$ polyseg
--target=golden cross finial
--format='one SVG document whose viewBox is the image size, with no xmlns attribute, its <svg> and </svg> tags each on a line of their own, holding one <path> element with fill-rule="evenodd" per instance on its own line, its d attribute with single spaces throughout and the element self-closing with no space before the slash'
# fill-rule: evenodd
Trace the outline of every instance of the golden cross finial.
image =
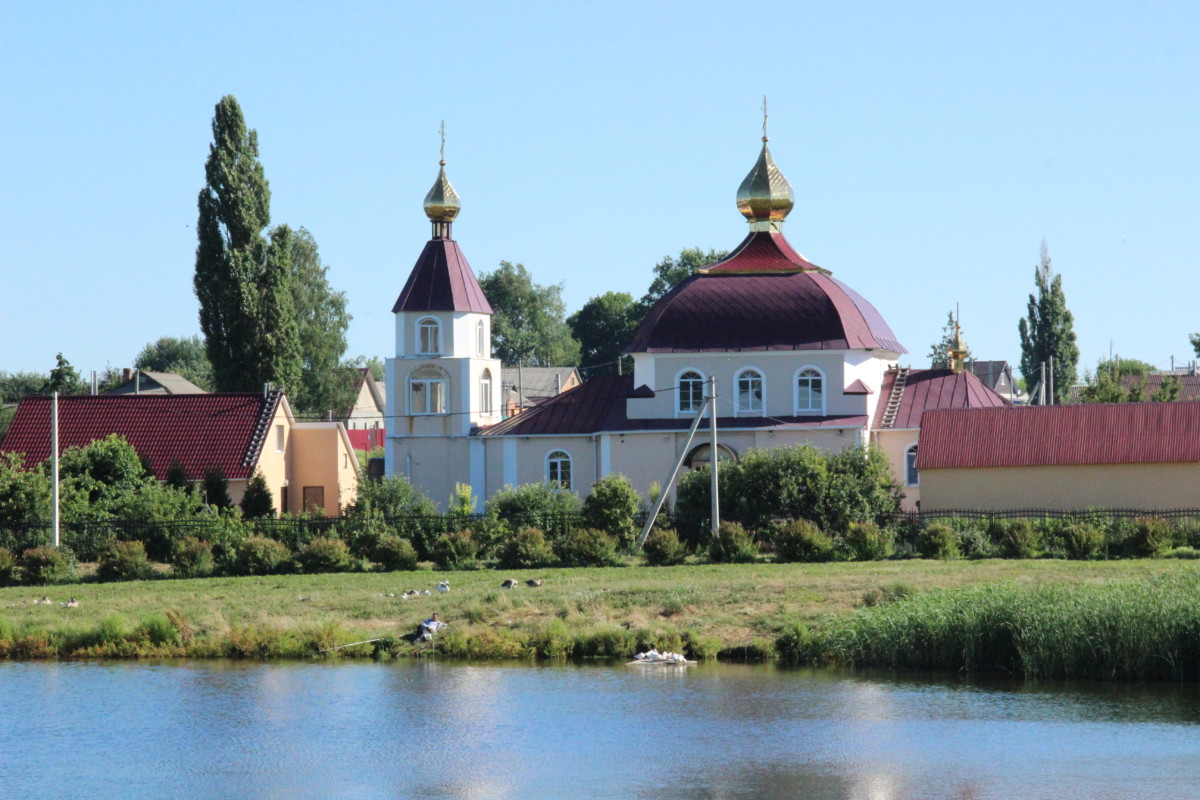
<svg viewBox="0 0 1200 800">
<path fill-rule="evenodd" d="M 443 167 L 445 164 L 444 158 L 445 140 L 445 128 L 444 121 L 442 119 L 440 129 L 441 144 L 440 151 L 440 163 Z"/>
<path fill-rule="evenodd" d="M 763 141 L 768 142 L 767 131 L 767 122 L 768 118 L 767 109 L 767 98 L 764 94 L 763 103 Z"/>
</svg>

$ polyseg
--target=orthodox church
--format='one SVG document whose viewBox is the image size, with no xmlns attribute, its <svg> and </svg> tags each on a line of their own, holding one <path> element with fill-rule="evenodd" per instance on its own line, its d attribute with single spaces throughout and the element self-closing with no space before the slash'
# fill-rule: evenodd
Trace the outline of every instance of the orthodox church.
<svg viewBox="0 0 1200 800">
<path fill-rule="evenodd" d="M 750 224 L 747 236 L 729 255 L 683 281 L 654 305 L 625 350 L 634 360 L 633 374 L 595 377 L 507 420 L 501 413 L 501 363 L 490 355 L 491 308 L 451 232 L 461 204 L 445 173 L 445 160 L 423 205 L 433 231 L 395 304 L 395 357 L 387 359 L 387 474 L 405 476 L 444 508 L 458 483 L 470 484 L 476 497 L 487 498 L 503 487 L 555 480 L 584 496 L 594 482 L 613 472 L 625 474 L 642 493 L 667 479 L 681 455 L 687 467 L 697 467 L 713 458 L 705 436 L 684 451 L 690 428 L 715 380 L 719 458 L 737 458 L 749 449 L 806 443 L 833 451 L 856 445 L 880 447 L 887 453 L 912 509 L 920 498 L 916 456 L 921 416 L 926 410 L 1004 406 L 1006 401 L 963 368 L 961 340 L 951 352 L 951 369 L 914 370 L 898 364 L 905 350 L 875 307 L 826 269 L 812 263 L 787 241 L 781 229 L 795 202 L 793 188 L 774 163 L 765 134 L 759 158 L 737 191 L 737 208 Z"/>
</svg>

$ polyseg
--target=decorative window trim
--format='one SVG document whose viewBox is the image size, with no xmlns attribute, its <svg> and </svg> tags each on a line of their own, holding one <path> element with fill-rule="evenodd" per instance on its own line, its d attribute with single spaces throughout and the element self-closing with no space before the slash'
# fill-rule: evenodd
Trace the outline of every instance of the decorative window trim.
<svg viewBox="0 0 1200 800">
<path fill-rule="evenodd" d="M 693 367 L 687 367 L 676 373 L 674 384 L 674 408 L 676 416 L 693 416 L 705 402 L 704 388 L 707 378 L 703 371 Z M 699 390 L 698 405 L 687 408 L 683 408 L 684 392 L 682 382 L 683 377 L 691 372 L 699 377 Z"/>
<path fill-rule="evenodd" d="M 734 375 L 733 389 L 734 400 L 733 404 L 735 417 L 760 417 L 765 416 L 766 394 L 766 379 L 763 370 L 750 366 L 740 370 Z M 759 390 L 758 409 L 742 408 L 740 383 L 743 378 L 751 375 L 757 376 L 760 385 Z"/>
<path fill-rule="evenodd" d="M 424 365 L 410 372 L 406 382 L 409 412 L 410 416 L 428 416 L 445 415 L 448 411 L 448 377 L 443 369 L 431 365 Z M 425 386 L 425 400 L 423 410 L 418 410 L 418 405 L 415 401 L 414 388 L 419 385 Z M 435 391 L 434 386 L 438 387 Z"/>
<path fill-rule="evenodd" d="M 434 317 L 422 317 L 416 321 L 416 355 L 440 355 L 442 351 L 441 321 Z M 433 341 L 427 343 L 425 334 L 426 330 L 431 330 Z M 431 349 L 428 345 L 432 345 Z"/>
<path fill-rule="evenodd" d="M 814 365 L 804 365 L 793 374 L 792 384 L 793 390 L 793 410 L 795 416 L 805 416 L 818 415 L 822 416 L 826 415 L 829 382 L 824 370 Z M 801 395 L 799 382 L 803 373 L 810 370 L 815 372 L 817 376 L 804 376 L 808 377 L 817 377 L 820 381 L 820 403 L 819 407 L 808 405 L 801 407 Z"/>
<path fill-rule="evenodd" d="M 483 415 L 494 415 L 492 396 L 492 378 L 490 369 L 485 368 L 482 372 L 479 379 L 480 405 L 480 410 Z"/>
<path fill-rule="evenodd" d="M 919 471 L 915 465 L 916 458 L 918 451 L 918 443 L 914 443 L 904 450 L 905 485 L 909 487 L 919 487 Z"/>
<path fill-rule="evenodd" d="M 571 491 L 573 487 L 572 462 L 573 460 L 569 452 L 561 449 L 556 449 L 549 452 L 545 459 L 545 476 L 547 484 L 552 484 L 558 483 L 565 491 Z"/>
<path fill-rule="evenodd" d="M 684 461 L 685 466 L 689 469 L 695 469 L 711 463 L 711 443 L 702 443 L 693 447 L 688 453 Z M 734 449 L 719 441 L 717 447 L 719 461 L 723 460 L 737 462 L 740 456 Z M 698 460 L 697 456 L 702 453 L 710 457 L 706 459 Z"/>
</svg>

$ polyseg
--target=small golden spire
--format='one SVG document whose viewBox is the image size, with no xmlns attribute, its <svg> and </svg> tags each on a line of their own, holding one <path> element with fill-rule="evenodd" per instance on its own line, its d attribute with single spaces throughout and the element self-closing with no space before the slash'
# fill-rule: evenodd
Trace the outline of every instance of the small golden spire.
<svg viewBox="0 0 1200 800">
<path fill-rule="evenodd" d="M 459 198 L 448 179 L 445 172 L 444 148 L 445 144 L 445 129 L 443 120 L 440 130 L 441 140 L 439 170 L 436 180 L 424 199 L 424 211 L 434 224 L 434 237 L 448 237 L 451 223 L 459 213 L 461 206 Z"/>
<path fill-rule="evenodd" d="M 955 331 L 953 343 L 948 349 L 949 362 L 951 371 L 955 374 L 961 374 L 965 369 L 965 359 L 969 352 L 961 336 L 961 329 L 956 317 L 955 324 Z"/>
<path fill-rule="evenodd" d="M 740 185 L 737 195 L 738 210 L 748 219 L 752 231 L 778 231 L 782 222 L 794 207 L 794 193 L 791 185 L 775 164 L 767 143 L 767 98 L 763 98 L 763 144 L 758 161 Z"/>
</svg>

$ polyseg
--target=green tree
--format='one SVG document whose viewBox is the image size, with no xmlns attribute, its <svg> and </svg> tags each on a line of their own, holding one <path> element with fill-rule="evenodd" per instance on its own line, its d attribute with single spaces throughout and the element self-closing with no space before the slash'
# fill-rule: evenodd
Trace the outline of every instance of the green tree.
<svg viewBox="0 0 1200 800">
<path fill-rule="evenodd" d="M 0 402 L 9 403 L 17 403 L 23 396 L 40 394 L 47 381 L 43 374 L 34 372 L 18 372 L 10 373 L 0 371 Z"/>
<path fill-rule="evenodd" d="M 201 486 L 202 499 L 209 505 L 218 509 L 231 508 L 233 504 L 228 491 L 228 482 L 223 470 L 216 465 L 206 470 Z"/>
<path fill-rule="evenodd" d="M 86 394 L 89 390 L 87 383 L 81 379 L 75 368 L 63 356 L 61 352 L 56 355 L 56 367 L 49 373 L 49 378 L 44 384 L 40 393 L 47 395 L 57 391 L 60 395 L 67 395 Z"/>
<path fill-rule="evenodd" d="M 561 297 L 562 285 L 541 286 L 533 282 L 532 277 L 523 265 L 502 261 L 498 270 L 480 275 L 479 282 L 493 309 L 492 334 L 493 353 L 506 367 L 522 363 L 527 366 L 573 366 L 579 364 L 580 348 L 565 320 L 565 307 Z"/>
<path fill-rule="evenodd" d="M 1046 362 L 1049 371 L 1049 360 L 1053 357 L 1053 375 L 1054 395 L 1051 402 L 1063 402 L 1076 378 L 1079 352 L 1073 327 L 1073 316 L 1067 307 L 1062 286 L 1062 276 L 1053 272 L 1045 243 L 1043 241 L 1041 263 L 1035 270 L 1036 293 L 1029 296 L 1027 317 L 1020 319 L 1019 326 L 1022 353 L 1020 368 L 1028 386 L 1034 386 L 1039 379 L 1041 363 Z"/>
<path fill-rule="evenodd" d="M 677 259 L 669 255 L 655 265 L 653 270 L 654 276 L 646 294 L 638 301 L 640 312 L 637 320 L 638 324 L 655 302 L 701 268 L 722 259 L 727 255 L 727 251 L 711 249 L 706 252 L 700 247 L 682 249 Z"/>
<path fill-rule="evenodd" d="M 603 295 L 591 298 L 581 309 L 567 319 L 573 335 L 580 344 L 582 366 L 586 369 L 588 376 L 614 374 L 618 371 L 618 361 L 624 348 L 629 344 L 640 318 L 639 307 L 627 292 L 608 292 Z"/>
<path fill-rule="evenodd" d="M 275 509 L 270 489 L 264 477 L 261 472 L 256 472 L 248 483 L 240 505 L 244 518 L 252 519 L 275 516 Z"/>
<path fill-rule="evenodd" d="M 1164 378 L 1158 389 L 1150 396 L 1150 400 L 1154 402 L 1172 402 L 1179 399 L 1181 392 L 1181 383 L 1178 377 L 1173 375 Z"/>
<path fill-rule="evenodd" d="M 50 519 L 51 491 L 50 481 L 45 473 L 39 470 L 28 470 L 24 468 L 22 456 L 17 453 L 0 453 L 0 522 L 17 522 L 46 520 Z"/>
<path fill-rule="evenodd" d="M 206 391 L 212 391 L 214 387 L 212 366 L 207 356 L 204 343 L 198 335 L 184 338 L 164 337 L 146 345 L 134 360 L 134 367 L 143 370 L 177 374 Z"/>
<path fill-rule="evenodd" d="M 932 344 L 928 357 L 932 369 L 945 369 L 950 367 L 950 360 L 949 351 L 955 344 L 955 336 L 958 325 L 954 312 L 948 312 L 947 322 L 942 331 L 942 337 L 936 342 Z M 972 355 L 967 346 L 965 360 L 972 360 Z"/>
<path fill-rule="evenodd" d="M 353 385 L 339 365 L 346 349 L 346 335 L 351 317 L 348 313 L 345 293 L 334 291 L 328 280 L 328 267 L 322 263 L 317 243 L 311 233 L 304 227 L 291 232 L 292 293 L 302 357 L 300 381 L 291 398 L 295 407 L 308 414 L 322 414 L 329 410 L 340 416 L 352 404 L 354 397 Z"/>
<path fill-rule="evenodd" d="M 263 233 L 270 222 L 270 190 L 259 160 L 256 131 L 247 128 L 239 105 L 233 95 L 227 95 L 217 104 L 212 124 L 213 139 L 205 169 L 207 183 L 198 195 L 198 240 L 194 286 L 200 305 L 199 320 L 216 387 L 219 391 L 258 391 L 265 382 L 290 390 L 297 388 L 300 372 L 300 345 L 291 286 L 292 232 L 285 226 L 272 231 L 268 240 Z"/>
<path fill-rule="evenodd" d="M 1197 356 L 1200 357 L 1200 333 L 1196 333 L 1189 336 L 1189 340 Z"/>
</svg>

